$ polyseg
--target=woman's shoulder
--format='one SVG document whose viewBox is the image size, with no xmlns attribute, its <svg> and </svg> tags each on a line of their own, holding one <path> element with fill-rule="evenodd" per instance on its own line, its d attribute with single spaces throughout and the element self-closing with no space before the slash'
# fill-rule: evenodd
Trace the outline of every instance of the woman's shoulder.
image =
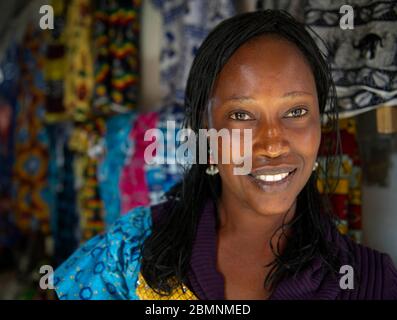
<svg viewBox="0 0 397 320">
<path fill-rule="evenodd" d="M 350 269 L 354 274 L 355 284 L 354 289 L 343 290 L 345 298 L 354 299 L 388 299 L 397 300 L 397 270 L 390 256 L 387 254 L 355 242 L 345 235 L 340 235 L 338 243 L 340 244 L 340 253 L 342 265 L 349 267 L 344 269 L 346 273 Z"/>
<path fill-rule="evenodd" d="M 96 236 L 85 243 L 78 249 L 54 272 L 54 286 L 59 299 L 137 299 L 135 292 L 140 266 L 140 246 L 150 233 L 152 224 L 152 207 L 138 207 L 118 219 L 109 229 L 106 233 Z"/>
</svg>

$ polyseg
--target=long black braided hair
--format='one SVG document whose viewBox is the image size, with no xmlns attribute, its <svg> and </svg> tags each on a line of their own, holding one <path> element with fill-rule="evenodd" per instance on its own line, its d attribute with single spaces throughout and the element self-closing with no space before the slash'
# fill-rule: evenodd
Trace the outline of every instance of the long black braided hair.
<svg viewBox="0 0 397 320">
<path fill-rule="evenodd" d="M 315 79 L 321 117 L 327 120 L 327 126 L 335 132 L 337 139 L 324 143 L 328 148 L 330 162 L 339 151 L 339 136 L 335 89 L 329 68 L 324 55 L 319 49 L 313 39 L 314 33 L 284 11 L 263 10 L 237 15 L 222 22 L 207 36 L 198 51 L 190 71 L 185 94 L 185 103 L 186 115 L 184 127 L 192 129 L 196 133 L 205 126 L 208 104 L 213 86 L 218 74 L 231 56 L 238 48 L 252 38 L 269 34 L 273 34 L 294 43 L 305 56 L 312 70 Z M 219 175 L 210 176 L 205 173 L 207 166 L 203 164 L 198 164 L 198 158 L 196 164 L 190 166 L 186 171 L 182 181 L 167 194 L 167 206 L 161 222 L 153 226 L 151 234 L 143 243 L 141 273 L 150 287 L 160 294 L 169 294 L 177 286 L 186 281 L 193 244 L 200 215 L 204 203 L 210 199 L 216 204 L 221 192 L 221 183 Z M 307 183 L 298 196 L 296 213 L 292 221 L 281 226 L 283 230 L 288 226 L 292 231 L 293 241 L 289 241 L 281 254 L 276 247 L 272 247 L 276 259 L 270 264 L 270 271 L 264 281 L 264 286 L 273 287 L 286 276 L 295 275 L 316 257 L 320 257 L 328 268 L 336 272 L 337 259 L 333 245 L 327 239 L 327 222 L 334 223 L 330 207 L 319 193 L 316 186 L 317 177 L 314 171 Z M 328 161 L 323 168 L 326 182 Z M 174 278 L 178 281 L 169 281 Z"/>
</svg>

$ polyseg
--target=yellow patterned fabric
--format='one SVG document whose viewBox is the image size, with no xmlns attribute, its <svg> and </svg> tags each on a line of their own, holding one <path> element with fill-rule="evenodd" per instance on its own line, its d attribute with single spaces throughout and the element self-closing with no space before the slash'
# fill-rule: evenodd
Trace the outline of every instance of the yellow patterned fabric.
<svg viewBox="0 0 397 320">
<path fill-rule="evenodd" d="M 64 105 L 67 111 L 75 121 L 86 121 L 89 116 L 92 98 L 94 83 L 94 75 L 91 36 L 92 16 L 91 0 L 72 0 L 68 8 L 66 25 L 65 30 L 65 45 L 67 49 L 65 59 L 66 66 L 65 67 L 66 72 L 64 86 Z"/>
<path fill-rule="evenodd" d="M 181 285 L 178 289 L 176 289 L 169 295 L 161 295 L 157 293 L 147 285 L 147 284 L 141 273 L 139 273 L 137 286 L 136 293 L 140 300 L 199 300 L 185 285 Z"/>
<path fill-rule="evenodd" d="M 362 227 L 361 214 L 361 181 L 362 172 L 360 156 L 356 134 L 356 124 L 354 118 L 339 120 L 340 135 L 342 143 L 340 162 L 338 156 L 334 158 L 331 166 L 325 167 L 326 157 L 324 155 L 325 151 L 321 150 L 318 160 L 320 165 L 319 168 L 319 179 L 317 183 L 318 188 L 321 193 L 328 193 L 330 199 L 334 210 L 339 219 L 338 228 L 342 234 L 348 234 L 357 242 L 361 242 L 361 231 Z M 334 133 L 324 128 L 323 133 L 323 141 L 335 141 Z M 327 169 L 327 179 L 329 184 L 325 186 L 325 168 Z M 331 186 L 330 191 L 327 190 Z"/>
</svg>

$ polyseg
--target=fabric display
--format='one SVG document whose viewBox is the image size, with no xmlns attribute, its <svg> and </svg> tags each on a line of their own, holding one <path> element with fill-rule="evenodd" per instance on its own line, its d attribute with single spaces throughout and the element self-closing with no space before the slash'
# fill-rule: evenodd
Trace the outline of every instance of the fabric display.
<svg viewBox="0 0 397 320">
<path fill-rule="evenodd" d="M 69 5 L 67 13 L 67 20 L 65 30 L 65 44 L 66 48 L 65 61 L 65 69 L 66 71 L 64 85 L 64 107 L 74 120 L 82 122 L 89 118 L 94 84 L 94 75 L 93 58 L 91 42 L 91 31 L 93 19 L 92 10 L 92 4 L 90 0 L 72 0 Z"/>
<path fill-rule="evenodd" d="M 163 155 L 156 154 L 156 159 L 165 164 L 145 164 L 146 180 L 147 178 L 149 189 L 149 198 L 151 204 L 157 204 L 163 201 L 164 194 L 174 185 L 182 179 L 183 170 L 181 165 L 177 163 L 168 163 L 167 158 L 176 154 L 176 148 L 178 147 L 177 134 L 178 130 L 181 128 L 184 115 L 184 110 L 177 105 L 163 109 L 159 112 L 158 121 L 156 128 L 160 130 L 164 138 L 164 151 Z M 168 132 L 167 127 L 167 121 L 173 124 L 176 130 Z M 164 159 L 160 158 L 164 155 Z"/>
<path fill-rule="evenodd" d="M 46 113 L 46 121 L 49 122 L 59 121 L 67 119 L 67 115 L 63 101 L 63 91 L 64 79 L 66 75 L 65 62 L 65 33 L 66 13 L 67 7 L 65 2 L 61 1 L 53 0 L 51 4 L 54 10 L 54 28 L 45 31 L 46 41 L 46 60 L 44 68 L 46 84 L 46 99 L 45 103 Z"/>
<path fill-rule="evenodd" d="M 9 47 L 5 54 L 3 59 L 0 64 L 0 72 L 2 76 L 2 81 L 0 81 L 0 252 L 4 252 L 12 247 L 16 243 L 18 236 L 18 231 L 13 218 L 11 194 L 12 184 L 12 172 L 14 157 L 13 151 L 15 128 L 15 123 L 16 101 L 18 93 L 16 89 L 19 77 L 18 50 L 17 45 L 13 42 Z M 0 267 L 4 264 L 9 264 L 11 259 L 6 257 L 0 260 Z"/>
<path fill-rule="evenodd" d="M 178 145 L 177 136 L 178 131 L 181 127 L 184 115 L 183 109 L 176 105 L 163 109 L 158 112 L 152 112 L 139 115 L 136 119 L 133 127 L 129 136 L 131 143 L 134 142 L 131 152 L 130 157 L 126 159 L 126 163 L 122 170 L 120 181 L 121 202 L 122 204 L 121 213 L 124 214 L 136 207 L 144 205 L 153 205 L 163 201 L 164 194 L 175 184 L 181 180 L 183 171 L 181 166 L 177 163 L 172 164 L 168 163 L 166 158 L 175 155 L 176 149 Z M 156 163 L 147 163 L 144 157 L 145 149 L 155 141 L 144 141 L 145 132 L 149 129 L 158 129 L 161 133 L 164 140 L 163 154 L 152 154 L 159 161 Z M 176 127 L 174 131 L 168 131 L 167 122 L 171 122 Z"/>
<path fill-rule="evenodd" d="M 155 128 L 158 121 L 158 112 L 141 113 L 135 120 L 134 125 L 129 134 L 129 138 L 132 144 L 132 151 L 130 156 L 126 160 L 125 166 L 122 169 L 119 185 L 121 201 L 121 214 L 125 214 L 132 209 L 138 206 L 144 206 L 150 204 L 148 184 L 146 179 L 144 167 L 145 165 L 144 152 L 146 148 L 151 142 L 143 140 L 146 130 L 153 129 Z"/>
<path fill-rule="evenodd" d="M 128 111 L 136 108 L 139 91 L 138 83 L 139 73 L 139 39 L 140 25 L 139 21 L 141 6 L 141 0 L 95 0 L 94 25 L 94 38 L 96 51 L 95 64 L 95 86 L 93 106 L 94 112 L 100 114 L 108 114 L 114 112 Z"/>
<path fill-rule="evenodd" d="M 357 136 L 356 123 L 354 118 L 340 120 L 339 122 L 342 145 L 342 153 L 341 162 L 334 158 L 332 164 L 328 169 L 327 173 L 325 173 L 325 145 L 320 146 L 319 167 L 319 176 L 318 185 L 319 189 L 322 193 L 327 192 L 329 197 L 334 210 L 339 219 L 338 224 L 339 231 L 343 234 L 349 234 L 356 242 L 360 243 L 361 239 L 362 219 L 361 221 L 362 173 L 361 162 L 357 140 Z M 323 141 L 330 141 L 334 135 L 325 129 L 323 131 Z M 328 175 L 331 190 L 326 191 L 324 184 L 325 174 Z"/>
<path fill-rule="evenodd" d="M 69 147 L 68 141 L 72 128 L 69 123 L 57 123 L 46 126 L 50 142 L 49 152 L 50 156 L 49 171 L 49 178 L 51 189 L 54 192 L 51 211 L 51 228 L 54 245 L 54 264 L 58 265 L 68 257 L 78 246 L 80 237 L 79 222 L 79 218 L 76 206 L 76 197 L 73 167 L 74 159 L 74 154 Z"/>
<path fill-rule="evenodd" d="M 153 1 L 163 18 L 163 36 L 160 60 L 162 85 L 165 90 L 159 105 L 150 107 L 157 111 L 142 113 L 138 112 L 139 90 L 140 23 L 142 0 L 74 0 L 67 2 L 54 0 L 49 3 L 54 10 L 54 29 L 41 30 L 37 23 L 27 23 L 23 39 L 10 43 L 0 62 L 0 205 L 0 264 L 10 257 L 3 255 L 3 248 L 11 248 L 27 261 L 22 272 L 28 279 L 16 297 L 46 299 L 50 296 L 38 294 L 36 280 L 28 278 L 37 274 L 37 265 L 49 264 L 56 268 L 82 243 L 110 228 L 120 216 L 139 206 L 156 204 L 162 201 L 164 194 L 182 178 L 182 165 L 166 162 L 169 156 L 174 157 L 178 143 L 176 135 L 184 117 L 183 102 L 186 81 L 195 52 L 210 30 L 217 24 L 235 13 L 234 0 L 189 0 Z M 153 141 L 144 141 L 147 129 L 158 129 L 165 139 L 165 153 L 154 156 L 166 157 L 164 164 L 145 164 L 144 154 L 146 147 Z M 176 129 L 168 132 L 169 121 Z"/>
<path fill-rule="evenodd" d="M 104 208 L 102 199 L 100 197 L 99 182 L 97 174 L 99 164 L 104 154 L 103 137 L 105 130 L 105 123 L 103 119 L 99 118 L 94 121 L 84 123 L 73 130 L 72 135 L 69 141 L 70 148 L 75 152 L 74 170 L 74 174 L 76 181 L 77 203 L 78 211 L 80 214 L 80 227 L 82 235 L 80 240 L 84 241 L 101 232 L 105 229 L 104 222 Z"/>
<path fill-rule="evenodd" d="M 48 181 L 48 136 L 43 125 L 45 94 L 45 84 L 43 74 L 44 49 L 40 31 L 36 29 L 34 25 L 30 25 L 27 31 L 20 57 L 21 76 L 17 106 L 15 137 L 15 161 L 13 169 L 14 209 L 13 208 L 18 226 L 24 231 L 39 230 L 45 234 L 50 232 L 50 197 Z"/>
<path fill-rule="evenodd" d="M 397 60 L 397 48 L 396 44 L 397 32 L 395 25 L 397 18 L 397 1 L 372 1 L 368 0 L 354 1 L 354 30 L 344 30 L 340 28 L 340 7 L 347 2 L 341 0 L 331 1 L 308 0 L 305 7 L 305 23 L 313 29 L 327 44 L 327 49 L 321 41 L 317 43 L 327 55 L 332 68 L 333 78 L 336 84 L 339 108 L 343 117 L 351 116 L 382 106 L 392 106 L 397 104 L 397 72 L 396 68 Z"/>
<path fill-rule="evenodd" d="M 121 214 L 121 203 L 119 187 L 121 172 L 127 157 L 132 154 L 133 141 L 129 139 L 129 134 L 137 113 L 135 112 L 129 112 L 131 113 L 115 115 L 107 119 L 106 124 L 106 131 L 104 141 L 105 154 L 99 165 L 98 169 L 99 189 L 101 198 L 103 201 L 105 212 L 105 221 L 106 227 L 112 225 Z"/>
<path fill-rule="evenodd" d="M 173 0 L 169 1 L 159 0 L 152 0 L 154 5 L 160 12 L 163 23 L 162 27 L 163 35 L 160 58 L 160 78 L 162 90 L 162 100 L 159 112 L 143 115 L 144 119 L 138 118 L 131 134 L 131 138 L 136 142 L 132 159 L 125 168 L 121 184 L 123 208 L 121 213 L 125 213 L 137 206 L 144 204 L 157 204 L 163 200 L 164 193 L 182 178 L 183 169 L 178 163 L 170 164 L 164 159 L 163 164 L 145 164 L 143 157 L 144 150 L 151 142 L 143 142 L 144 133 L 147 128 L 158 128 L 162 133 L 165 141 L 164 154 L 155 157 L 174 155 L 178 144 L 176 140 L 177 129 L 181 127 L 184 115 L 183 105 L 185 88 L 190 68 L 198 48 L 209 32 L 219 23 L 223 20 L 234 15 L 236 11 L 234 2 L 230 0 Z M 167 121 L 172 122 L 176 129 L 173 133 L 167 131 Z M 144 176 L 143 180 L 138 178 Z M 130 194 L 134 194 L 133 199 Z"/>
<path fill-rule="evenodd" d="M 219 23 L 223 20 L 232 16 L 236 13 L 235 5 L 233 0 L 152 0 L 154 5 L 159 9 L 163 22 L 162 28 L 163 34 L 160 61 L 160 72 L 163 100 L 163 105 L 175 103 L 183 104 L 185 87 L 187 80 L 189 71 L 196 52 L 201 43 L 210 31 Z"/>
</svg>

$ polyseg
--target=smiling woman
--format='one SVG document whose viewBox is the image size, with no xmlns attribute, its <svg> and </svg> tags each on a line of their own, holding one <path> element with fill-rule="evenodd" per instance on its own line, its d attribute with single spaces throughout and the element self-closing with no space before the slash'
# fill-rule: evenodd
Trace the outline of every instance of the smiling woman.
<svg viewBox="0 0 397 320">
<path fill-rule="evenodd" d="M 252 170 L 246 175 L 234 175 L 235 163 L 222 163 L 222 152 L 242 154 L 243 142 L 236 149 L 220 140 L 218 159 L 210 159 L 210 165 L 195 163 L 187 171 L 182 182 L 168 193 L 167 201 L 154 207 L 136 209 L 118 221 L 107 234 L 94 238 L 81 248 L 55 272 L 55 287 L 60 298 L 70 299 L 86 297 L 104 299 L 397 299 L 397 272 L 389 256 L 356 244 L 337 232 L 331 211 L 316 189 L 316 160 L 321 138 L 321 123 L 325 116 L 330 126 L 337 132 L 337 115 L 333 82 L 324 58 L 304 26 L 285 13 L 277 11 L 260 11 L 239 15 L 224 21 L 211 32 L 198 51 L 189 75 L 185 99 L 186 115 L 185 127 L 198 133 L 200 129 L 252 129 Z M 338 141 L 329 141 L 330 152 L 337 150 Z M 339 274 L 340 270 L 349 270 L 350 274 Z"/>
</svg>

